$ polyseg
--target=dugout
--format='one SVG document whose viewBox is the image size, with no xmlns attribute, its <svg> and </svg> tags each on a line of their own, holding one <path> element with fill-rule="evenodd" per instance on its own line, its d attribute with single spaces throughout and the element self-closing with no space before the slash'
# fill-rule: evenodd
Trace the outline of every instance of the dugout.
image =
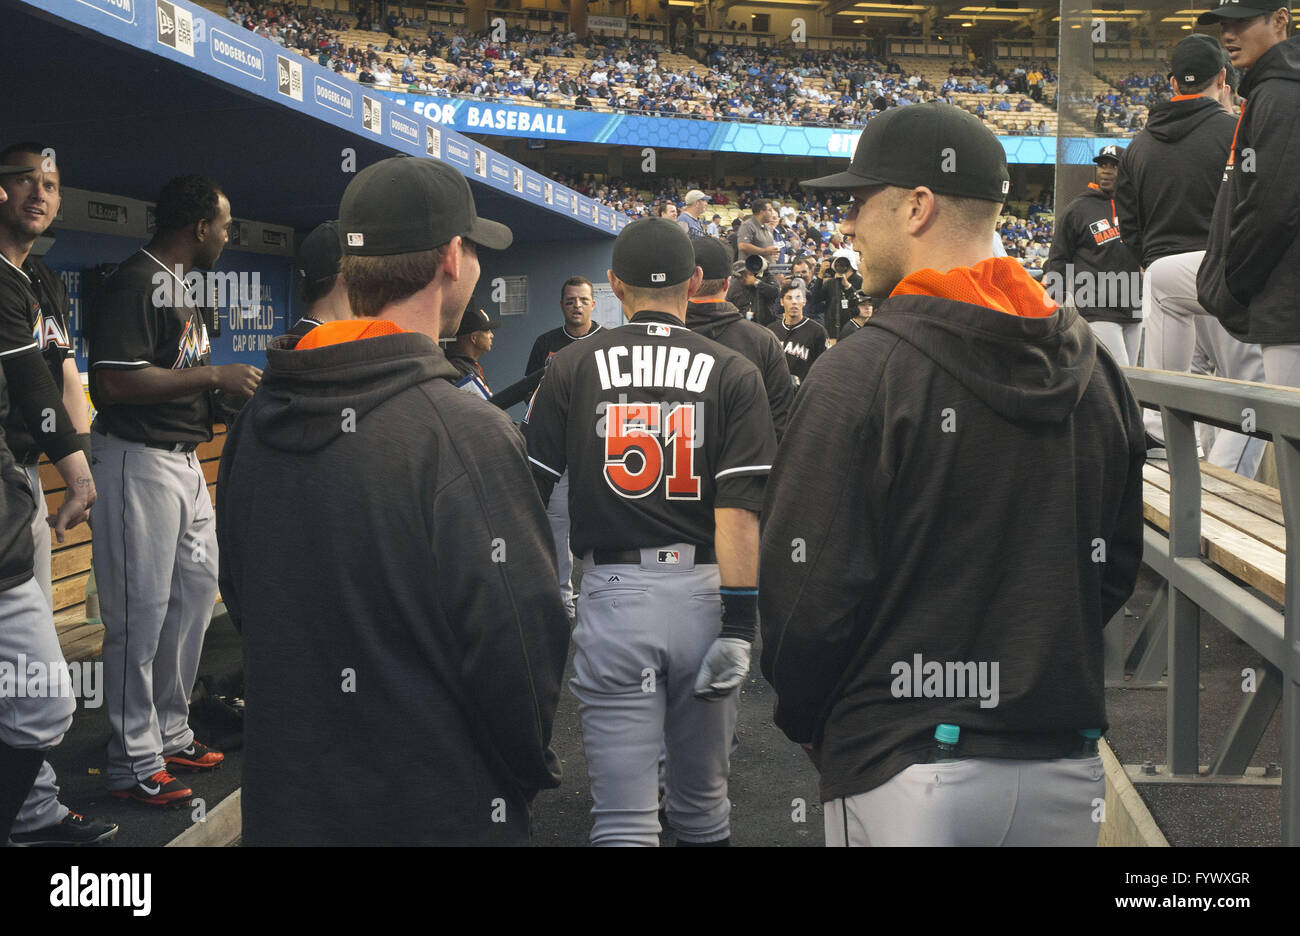
<svg viewBox="0 0 1300 936">
<path fill-rule="evenodd" d="M 330 82 L 328 71 L 191 4 L 158 0 L 0 0 L 7 50 L 0 107 L 0 146 L 30 139 L 54 148 L 64 187 L 63 208 L 38 250 L 70 287 L 79 368 L 86 366 L 80 330 L 84 292 L 100 264 L 120 262 L 149 240 L 152 201 L 167 178 L 194 171 L 217 178 L 230 199 L 236 223 L 218 269 L 260 282 L 258 300 L 244 309 L 228 300 L 219 308 L 221 330 L 212 337 L 213 363 L 263 363 L 266 339 L 284 332 L 294 319 L 292 272 L 293 245 L 318 223 L 336 217 L 339 198 L 356 170 L 399 152 L 424 158 L 431 148 L 470 179 L 480 215 L 509 224 L 516 238 L 508 252 L 481 251 L 482 273 L 474 299 L 505 322 L 482 365 L 493 387 L 503 388 L 521 376 L 535 335 L 559 325 L 559 287 L 573 273 L 603 284 L 615 233 L 628 221 L 492 149 L 385 101 L 376 103 L 354 82 Z M 598 318 L 619 314 L 610 294 L 602 294 Z"/>
</svg>

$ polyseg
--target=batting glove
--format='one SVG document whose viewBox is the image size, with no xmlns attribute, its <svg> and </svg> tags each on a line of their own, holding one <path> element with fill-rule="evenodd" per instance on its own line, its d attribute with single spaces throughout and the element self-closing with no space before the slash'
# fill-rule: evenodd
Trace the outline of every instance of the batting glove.
<svg viewBox="0 0 1300 936">
<path fill-rule="evenodd" d="M 711 645 L 704 658 L 694 685 L 694 695 L 698 698 L 711 701 L 723 699 L 738 687 L 748 674 L 750 664 L 751 642 L 737 638 L 719 637 Z"/>
</svg>

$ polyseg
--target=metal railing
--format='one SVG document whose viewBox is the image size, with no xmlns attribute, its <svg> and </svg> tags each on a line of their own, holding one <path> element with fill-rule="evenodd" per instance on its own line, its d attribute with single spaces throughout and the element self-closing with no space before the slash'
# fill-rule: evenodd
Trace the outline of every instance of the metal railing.
<svg viewBox="0 0 1300 936">
<path fill-rule="evenodd" d="M 1281 839 L 1284 845 L 1300 845 L 1300 602 L 1300 420 L 1300 392 L 1248 383 L 1129 367 L 1123 368 L 1138 402 L 1162 412 L 1170 480 L 1168 537 L 1148 524 L 1145 529 L 1143 561 L 1168 582 L 1167 619 L 1163 622 L 1167 647 L 1167 752 L 1169 771 L 1178 778 L 1242 776 L 1279 704 L 1282 709 Z M 1238 432 L 1253 424 L 1252 436 L 1273 440 L 1286 536 L 1284 612 L 1279 611 L 1201 557 L 1201 474 L 1194 426 L 1198 421 Z M 1204 609 L 1268 661 L 1254 692 L 1246 696 L 1206 775 L 1201 775 L 1198 755 L 1199 609 Z M 1117 624 L 1108 625 L 1108 647 L 1113 651 Z"/>
</svg>

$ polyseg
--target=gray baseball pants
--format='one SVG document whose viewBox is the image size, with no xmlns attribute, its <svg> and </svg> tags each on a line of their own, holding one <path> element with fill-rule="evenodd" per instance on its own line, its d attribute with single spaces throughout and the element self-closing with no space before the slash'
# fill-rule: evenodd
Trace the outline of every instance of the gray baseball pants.
<svg viewBox="0 0 1300 936">
<path fill-rule="evenodd" d="M 552 532 L 555 548 L 557 564 L 557 576 L 562 600 L 571 618 L 575 612 L 575 598 L 572 582 L 574 563 L 569 544 L 569 475 L 567 470 L 556 483 L 546 509 Z"/>
<path fill-rule="evenodd" d="M 1122 324 L 1111 322 L 1090 322 L 1089 324 L 1098 341 L 1104 345 L 1120 366 L 1130 366 L 1136 362 L 1141 338 L 1142 323 L 1138 319 L 1128 323 Z"/>
<path fill-rule="evenodd" d="M 913 765 L 871 791 L 825 803 L 826 846 L 1097 846 L 1100 817 L 1104 816 L 1105 780 L 1100 756 L 1084 759 L 1028 760 L 977 758 Z"/>
<path fill-rule="evenodd" d="M 1259 346 L 1238 341 L 1228 334 L 1220 322 L 1206 311 L 1197 301 L 1196 274 L 1205 251 L 1196 251 L 1159 258 L 1146 269 L 1143 302 L 1147 334 L 1145 364 L 1148 368 L 1184 372 L 1190 370 L 1198 339 L 1213 362 L 1217 376 L 1246 381 L 1263 381 L 1264 363 Z M 1253 478 L 1257 472 L 1266 442 L 1235 432 L 1219 429 L 1207 457 L 1211 463 Z M 1164 439 L 1164 431 L 1159 411 L 1144 410 L 1145 427 L 1155 438 Z"/>
<path fill-rule="evenodd" d="M 719 570 L 715 564 L 695 566 L 692 546 L 682 544 L 643 550 L 641 564 L 596 565 L 591 555 L 585 556 L 575 631 L 575 674 L 570 684 L 579 706 L 593 802 L 593 845 L 659 845 L 657 760 L 665 745 L 666 817 L 682 842 L 707 843 L 730 837 L 728 786 L 730 748 L 738 713 L 737 692 L 720 701 L 703 701 L 692 694 L 703 657 L 720 630 Z M 680 558 L 676 564 L 659 561 L 662 550 L 677 550 Z"/>
<path fill-rule="evenodd" d="M 1265 382 L 1279 386 L 1292 387 L 1300 387 L 1300 344 L 1287 344 L 1285 345 L 1271 345 L 1263 347 L 1263 356 L 1265 376 Z"/>
<path fill-rule="evenodd" d="M 63 663 L 64 659 L 52 622 L 52 612 L 38 581 L 34 579 L 0 593 L 0 660 L 14 668 L 15 679 L 27 683 L 30 664 L 39 662 L 46 667 Z M 0 741 L 12 748 L 47 750 L 57 745 L 71 725 L 77 704 L 70 694 L 44 694 L 33 697 L 15 684 L 13 690 L 0 693 Z M 62 821 L 57 811 L 67 812 L 54 797 L 52 803 L 42 794 L 35 803 L 30 791 L 18 814 L 25 822 L 15 821 L 12 831 L 26 831 Z M 53 773 L 44 762 L 37 782 L 49 771 L 49 784 L 53 785 Z"/>
<path fill-rule="evenodd" d="M 164 756 L 189 746 L 194 736 L 188 724 L 189 699 L 197 673 L 203 641 L 217 594 L 217 545 L 213 507 L 196 453 L 167 452 L 98 432 L 92 433 L 94 476 L 99 499 L 93 508 L 93 556 L 104 626 L 104 683 L 112 734 L 108 748 L 108 782 L 110 789 L 124 789 L 164 768 Z"/>
<path fill-rule="evenodd" d="M 51 562 L 51 530 L 47 521 L 47 509 L 38 466 L 24 466 L 33 493 L 35 508 L 31 528 L 34 544 L 34 578 L 50 611 L 40 629 L 48 634 L 31 634 L 28 638 L 17 637 L 16 641 L 28 639 L 33 646 L 46 646 L 49 636 L 53 636 L 55 655 L 38 657 L 47 665 L 65 660 L 54 629 Z M 59 802 L 55 771 L 47 761 L 43 761 L 35 781 L 13 823 L 12 832 L 26 832 L 44 828 L 61 822 L 70 810 Z M 55 746 L 67 729 L 66 725 L 56 732 L 57 724 L 44 721 L 49 736 L 44 743 L 34 746 L 46 749 Z M 50 700 L 20 700 L 30 705 Z M 25 651 L 30 659 L 36 659 L 30 649 Z"/>
</svg>

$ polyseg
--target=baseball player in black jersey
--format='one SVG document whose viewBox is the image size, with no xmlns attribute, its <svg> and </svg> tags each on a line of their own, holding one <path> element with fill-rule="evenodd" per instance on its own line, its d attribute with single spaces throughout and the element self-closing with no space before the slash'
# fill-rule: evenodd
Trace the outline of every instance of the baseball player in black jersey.
<svg viewBox="0 0 1300 936">
<path fill-rule="evenodd" d="M 1125 244 L 1145 266 L 1143 302 L 1146 337 L 1144 366 L 1159 370 L 1189 371 L 1198 345 L 1214 363 L 1216 376 L 1260 382 L 1265 376 L 1260 346 L 1236 340 L 1197 300 L 1196 277 L 1204 256 L 1215 202 L 1236 122 L 1222 103 L 1227 79 L 1224 55 L 1215 39 L 1197 34 L 1180 41 L 1172 51 L 1170 80 L 1176 93 L 1172 99 L 1152 107 L 1146 126 L 1122 153 L 1115 203 Z M 1211 463 L 1254 478 L 1265 443 L 1239 433 L 1219 429 L 1206 453 Z M 1144 411 L 1146 429 L 1156 441 L 1164 438 L 1162 419 L 1158 410 Z"/>
<path fill-rule="evenodd" d="M 870 297 L 860 295 L 857 306 L 857 314 L 845 322 L 841 323 L 839 337 L 840 341 L 863 329 L 874 311 L 874 306 Z"/>
<path fill-rule="evenodd" d="M 499 319 L 490 319 L 483 309 L 472 306 L 465 310 L 454 339 L 445 350 L 447 360 L 460 374 L 462 379 L 456 382 L 457 386 L 468 388 L 466 377 L 474 385 L 474 392 L 482 393 L 488 399 L 493 393 L 478 359 L 491 350 L 494 339 L 494 331 L 502 325 Z"/>
<path fill-rule="evenodd" d="M 589 339 L 601 331 L 601 326 L 590 319 L 594 308 L 594 292 L 590 280 L 582 276 L 572 276 L 562 286 L 561 303 L 564 322 L 562 326 L 542 334 L 535 340 L 525 370 L 525 380 L 531 375 L 538 375 L 556 353 L 574 343 Z M 566 473 L 557 483 L 546 507 L 556 547 L 558 584 L 570 618 L 575 615 L 575 597 L 572 584 L 573 568 L 573 556 L 570 547 L 568 500 L 569 479 Z"/>
<path fill-rule="evenodd" d="M 1055 302 L 1076 307 L 1105 347 L 1122 367 L 1136 363 L 1141 334 L 1141 293 L 1138 261 L 1122 242 L 1114 197 L 1122 148 L 1108 144 L 1095 159 L 1097 179 L 1056 217 L 1053 240 L 1044 268 L 1043 285 Z"/>
<path fill-rule="evenodd" d="M 303 306 L 304 312 L 287 334 L 298 339 L 324 322 L 352 318 L 345 285 L 339 274 L 341 255 L 338 233 L 338 221 L 332 220 L 318 225 L 301 243 L 295 268 L 299 287 L 299 300 Z M 294 343 L 280 342 L 275 347 L 287 349 L 292 348 Z"/>
<path fill-rule="evenodd" d="M 217 391 L 242 402 L 256 389 L 261 371 L 244 363 L 210 367 L 208 333 L 199 307 L 190 305 L 185 280 L 191 271 L 211 270 L 227 242 L 231 205 L 215 182 L 200 176 L 181 176 L 166 183 L 156 204 L 156 234 L 147 246 L 124 261 L 105 284 L 90 317 L 90 391 L 97 410 L 92 432 L 95 479 L 103 494 L 95 506 L 93 552 L 105 632 L 103 656 L 108 713 L 112 728 L 106 773 L 112 795 L 161 806 L 185 802 L 192 793 L 170 770 L 206 770 L 218 767 L 224 756 L 197 741 L 188 723 L 189 703 L 204 638 L 217 594 L 217 547 L 212 504 L 195 448 L 212 438 Z"/>
<path fill-rule="evenodd" d="M 44 646 L 52 636 L 57 649 L 52 607 L 51 532 L 38 466 L 43 451 L 70 483 L 54 532 L 62 543 L 70 510 L 84 518 L 95 493 L 87 459 L 89 420 L 84 393 L 71 351 L 66 290 L 55 273 L 29 253 L 37 238 L 47 232 L 60 208 L 61 184 L 54 151 L 37 143 L 12 145 L 0 153 L 0 163 L 22 165 L 30 171 L 0 179 L 8 200 L 0 209 L 0 357 L 9 385 L 10 408 L 5 421 L 5 438 L 19 466 L 26 472 L 35 508 L 31 516 L 35 578 L 44 596 L 46 611 L 38 634 L 10 632 L 9 639 Z M 86 820 L 59 802 L 55 774 L 48 763 L 42 763 L 39 774 L 13 824 L 13 841 L 18 844 L 79 844 L 106 840 L 116 834 L 117 826 Z M 62 653 L 42 660 L 46 666 L 63 664 Z M 17 707 L 45 706 L 46 700 L 32 700 Z"/>
<path fill-rule="evenodd" d="M 794 386 L 798 387 L 807 376 L 814 362 L 827 349 L 827 332 L 819 323 L 804 316 L 803 312 L 807 299 L 806 290 L 800 282 L 791 281 L 782 288 L 781 297 L 783 316 L 767 326 L 774 334 L 783 348 Z"/>
<path fill-rule="evenodd" d="M 0 661 L 20 678 L 27 678 L 22 658 L 58 665 L 64 661 L 52 620 L 50 605 L 35 574 L 32 529 L 33 504 L 30 486 L 6 443 L 0 447 Z M 76 705 L 70 695 L 22 695 L 14 691 L 0 693 L 0 842 L 8 842 L 13 821 L 31 797 L 35 780 L 48 766 L 44 764 L 44 751 L 58 744 L 70 726 Z M 7 211 L 10 183 L 36 171 L 27 163 L 6 164 L 0 159 L 0 211 Z M 7 366 L 0 369 L 0 443 L 7 442 L 2 427 L 8 423 L 10 402 L 6 378 Z M 63 822 L 59 825 L 70 832 L 74 823 Z M 61 836 L 70 845 L 78 841 L 71 836 Z M 69 525 L 60 510 L 59 524 Z M 45 523 L 45 510 L 36 511 Z"/>
<path fill-rule="evenodd" d="M 577 611 L 575 673 L 571 685 L 579 703 L 593 800 L 592 843 L 657 845 L 659 832 L 656 761 L 666 743 L 666 814 L 682 845 L 729 844 L 728 755 L 736 720 L 738 687 L 747 673 L 756 620 L 757 509 L 776 444 L 761 374 L 746 358 L 685 328 L 687 303 L 703 279 L 689 239 L 680 227 L 663 219 L 644 219 L 627 226 L 615 242 L 609 280 L 631 322 L 557 353 L 526 416 L 529 457 L 544 498 L 567 468 L 571 475 L 572 544 L 584 568 Z"/>
<path fill-rule="evenodd" d="M 794 388 L 782 347 L 769 330 L 743 317 L 735 306 L 725 300 L 731 263 L 727 249 L 719 240 L 711 238 L 697 238 L 692 241 L 697 265 L 701 268 L 703 279 L 699 292 L 689 300 L 686 321 L 687 327 L 740 353 L 758 367 L 763 377 L 778 443 L 782 435 L 794 397 Z"/>
</svg>

